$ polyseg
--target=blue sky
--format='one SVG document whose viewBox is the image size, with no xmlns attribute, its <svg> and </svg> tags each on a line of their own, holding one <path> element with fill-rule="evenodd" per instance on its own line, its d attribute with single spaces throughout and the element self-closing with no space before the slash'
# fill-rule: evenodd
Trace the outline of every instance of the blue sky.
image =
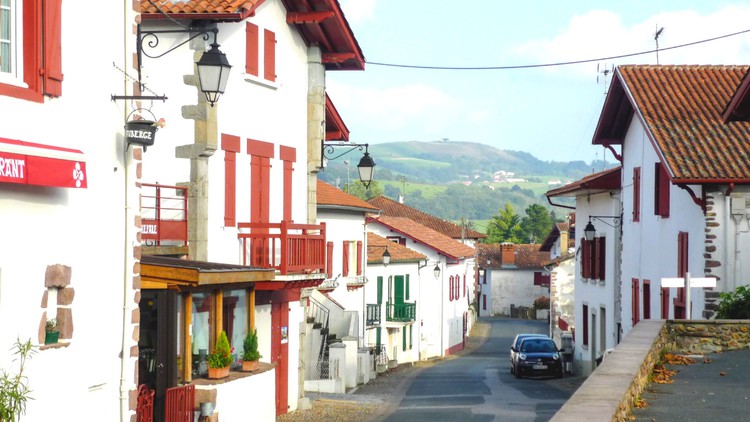
<svg viewBox="0 0 750 422">
<path fill-rule="evenodd" d="M 327 72 L 328 92 L 350 130 L 352 142 L 428 141 L 441 140 L 479 142 L 507 150 L 525 151 L 542 160 L 559 161 L 606 159 L 613 161 L 612 154 L 590 144 L 605 95 L 604 75 L 596 71 L 618 64 L 656 64 L 656 53 L 627 58 L 556 67 L 502 70 L 423 70 L 378 66 L 374 62 L 413 65 L 455 67 L 515 66 L 591 59 L 654 50 L 656 27 L 664 28 L 659 38 L 659 47 L 664 48 L 750 29 L 750 2 L 691 0 L 568 1 L 444 0 L 339 0 L 367 61 L 366 70 Z M 659 52 L 659 64 L 750 64 L 750 33 L 694 46 Z"/>
</svg>

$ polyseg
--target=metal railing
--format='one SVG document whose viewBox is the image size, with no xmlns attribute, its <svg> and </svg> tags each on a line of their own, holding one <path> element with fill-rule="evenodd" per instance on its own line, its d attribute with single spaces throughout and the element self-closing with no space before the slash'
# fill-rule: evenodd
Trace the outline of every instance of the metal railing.
<svg viewBox="0 0 750 422">
<path fill-rule="evenodd" d="M 167 422 L 194 422 L 195 385 L 186 385 L 186 386 L 170 388 L 166 390 L 166 411 L 165 413 Z"/>
<path fill-rule="evenodd" d="M 369 326 L 376 325 L 380 324 L 381 318 L 381 304 L 366 304 L 366 324 Z"/>
<path fill-rule="evenodd" d="M 386 302 L 386 321 L 401 322 L 410 322 L 415 320 L 416 312 L 416 303 L 398 303 Z"/>
<path fill-rule="evenodd" d="M 286 221 L 279 223 L 238 223 L 238 229 L 250 231 L 237 234 L 241 244 L 243 260 L 243 265 L 255 266 L 262 268 L 272 268 L 284 275 L 291 273 L 304 273 L 323 272 L 325 268 L 325 249 L 326 237 L 325 222 L 318 225 L 308 224 L 296 224 Z"/>
<path fill-rule="evenodd" d="M 326 380 L 339 378 L 339 359 L 319 359 L 318 361 L 310 365 L 307 372 L 308 374 L 307 380 L 313 381 L 316 380 Z"/>
<path fill-rule="evenodd" d="M 188 188 L 175 186 L 142 183 L 141 205 L 142 227 L 141 235 L 145 244 L 149 246 L 161 246 L 164 241 L 170 244 L 187 244 L 188 221 L 188 211 L 187 206 Z"/>
</svg>

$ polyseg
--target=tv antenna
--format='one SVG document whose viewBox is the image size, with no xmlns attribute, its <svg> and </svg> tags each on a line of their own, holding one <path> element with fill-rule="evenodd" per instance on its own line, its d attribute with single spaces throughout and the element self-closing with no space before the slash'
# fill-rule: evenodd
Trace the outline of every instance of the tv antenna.
<svg viewBox="0 0 750 422">
<path fill-rule="evenodd" d="M 606 63 L 602 65 L 597 64 L 597 84 L 602 83 L 604 84 L 604 93 L 606 96 L 608 89 L 608 83 L 610 76 L 614 70 L 614 65 L 607 65 Z"/>
<path fill-rule="evenodd" d="M 657 23 L 656 28 L 656 30 L 654 36 L 654 38 L 656 46 L 655 53 L 656 51 L 656 56 L 657 66 L 659 63 L 659 42 L 658 40 L 664 29 L 664 27 L 659 28 Z"/>
</svg>

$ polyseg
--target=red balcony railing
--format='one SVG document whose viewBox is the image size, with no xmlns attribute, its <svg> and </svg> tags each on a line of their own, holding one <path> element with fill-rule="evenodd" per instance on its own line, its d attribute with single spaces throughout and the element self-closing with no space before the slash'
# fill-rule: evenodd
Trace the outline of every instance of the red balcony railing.
<svg viewBox="0 0 750 422">
<path fill-rule="evenodd" d="M 308 224 L 296 224 L 283 221 L 279 223 L 238 223 L 238 229 L 250 231 L 246 233 L 239 233 L 238 237 L 242 242 L 243 265 L 253 266 L 263 268 L 273 268 L 283 275 L 299 273 L 325 272 L 325 245 L 326 241 L 325 222 L 318 225 Z"/>
<path fill-rule="evenodd" d="M 142 239 L 148 246 L 179 245 L 187 245 L 188 216 L 187 203 L 188 188 L 184 187 L 142 183 L 141 205 L 142 225 Z"/>
</svg>

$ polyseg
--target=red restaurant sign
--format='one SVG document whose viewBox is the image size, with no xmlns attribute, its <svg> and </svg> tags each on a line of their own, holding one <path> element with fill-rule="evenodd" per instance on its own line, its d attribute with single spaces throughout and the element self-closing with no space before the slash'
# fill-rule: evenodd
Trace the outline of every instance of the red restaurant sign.
<svg viewBox="0 0 750 422">
<path fill-rule="evenodd" d="M 57 187 L 87 188 L 87 181 L 85 157 L 81 151 L 73 149 L 52 146 L 22 141 L 0 138 L 0 182 Z"/>
</svg>

